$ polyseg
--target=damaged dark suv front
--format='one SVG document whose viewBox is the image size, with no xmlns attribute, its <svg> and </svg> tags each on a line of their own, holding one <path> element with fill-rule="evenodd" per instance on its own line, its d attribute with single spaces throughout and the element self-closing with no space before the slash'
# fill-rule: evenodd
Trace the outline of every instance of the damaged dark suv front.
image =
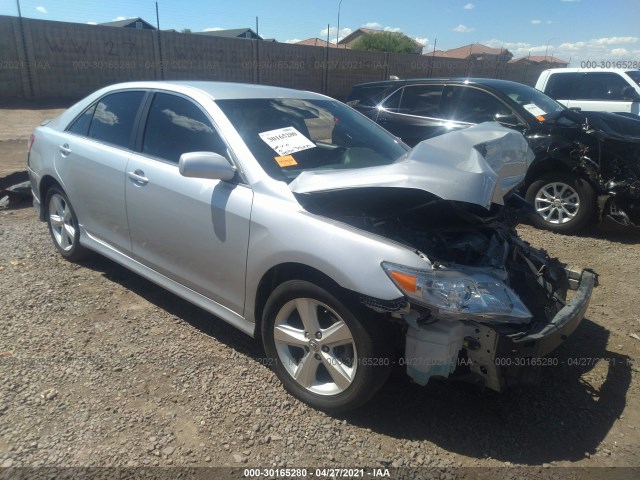
<svg viewBox="0 0 640 480">
<path fill-rule="evenodd" d="M 539 126 L 527 134 L 531 147 L 538 156 L 527 175 L 527 198 L 534 206 L 540 215 L 533 219 L 538 226 L 545 227 L 552 221 L 559 231 L 564 225 L 573 231 L 594 219 L 601 220 L 606 217 L 624 226 L 640 227 L 640 121 L 623 115 L 601 112 L 579 112 L 563 109 L 545 116 Z"/>
<path fill-rule="evenodd" d="M 574 233 L 587 225 L 607 217 L 625 226 L 640 226 L 640 122 L 635 115 L 626 116 L 601 112 L 577 112 L 570 110 L 536 89 L 511 81 L 481 78 L 459 78 L 455 79 L 420 79 L 374 82 L 354 86 L 347 103 L 376 122 L 411 146 L 429 138 L 484 122 L 494 121 L 524 134 L 536 156 L 526 176 L 522 192 L 536 212 L 530 218 L 536 226 L 557 232 Z"/>
</svg>

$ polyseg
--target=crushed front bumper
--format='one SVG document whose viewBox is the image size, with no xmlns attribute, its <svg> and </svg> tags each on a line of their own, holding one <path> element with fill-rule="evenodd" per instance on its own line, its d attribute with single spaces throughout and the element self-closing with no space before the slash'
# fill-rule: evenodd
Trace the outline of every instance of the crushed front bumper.
<svg viewBox="0 0 640 480">
<path fill-rule="evenodd" d="M 476 323 L 470 325 L 464 342 L 467 364 L 474 378 L 479 379 L 488 388 L 499 391 L 511 386 L 537 383 L 543 367 L 555 365 L 557 360 L 545 357 L 561 345 L 575 330 L 583 319 L 588 306 L 593 289 L 597 284 L 597 274 L 587 270 L 567 270 L 570 288 L 575 291 L 574 295 L 549 323 L 535 325 L 526 332 L 504 333 L 488 325 Z"/>
</svg>

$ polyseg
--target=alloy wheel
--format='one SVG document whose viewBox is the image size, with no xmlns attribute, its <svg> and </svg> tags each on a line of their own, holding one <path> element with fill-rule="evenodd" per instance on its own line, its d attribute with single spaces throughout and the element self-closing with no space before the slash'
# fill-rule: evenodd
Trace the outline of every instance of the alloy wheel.
<svg viewBox="0 0 640 480">
<path fill-rule="evenodd" d="M 538 191 L 535 196 L 534 206 L 537 213 L 547 222 L 554 224 L 565 224 L 573 220 L 577 214 L 580 208 L 580 200 L 578 192 L 568 184 L 560 182 L 553 182 L 542 186 Z"/>
<path fill-rule="evenodd" d="M 65 198 L 56 193 L 52 195 L 49 201 L 49 205 L 48 212 L 52 235 L 56 243 L 63 251 L 68 252 L 72 249 L 77 235 L 77 230 L 70 207 Z"/>
<path fill-rule="evenodd" d="M 284 303 L 275 318 L 273 335 L 279 362 L 294 380 L 302 387 L 310 392 L 321 395 L 335 395 L 344 391 L 351 385 L 355 377 L 358 363 L 356 348 L 352 332 L 342 318 L 332 309 L 320 301 L 310 298 L 297 298 Z"/>
</svg>

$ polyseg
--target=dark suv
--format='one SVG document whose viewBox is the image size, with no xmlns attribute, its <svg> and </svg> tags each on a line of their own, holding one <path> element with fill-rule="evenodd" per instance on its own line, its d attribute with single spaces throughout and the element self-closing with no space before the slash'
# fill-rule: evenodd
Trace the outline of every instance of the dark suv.
<svg viewBox="0 0 640 480">
<path fill-rule="evenodd" d="M 566 108 L 538 90 L 515 82 L 491 79 L 462 78 L 458 79 L 424 79 L 385 81 L 355 85 L 346 103 L 369 117 L 411 146 L 425 139 L 482 122 L 494 121 L 523 133 L 535 154 L 535 159 L 528 171 L 523 192 L 538 214 L 531 218 L 537 226 L 555 231 L 569 233 L 577 231 L 594 219 L 605 215 L 624 225 L 640 226 L 640 121 L 609 113 L 597 112 L 580 113 Z"/>
</svg>

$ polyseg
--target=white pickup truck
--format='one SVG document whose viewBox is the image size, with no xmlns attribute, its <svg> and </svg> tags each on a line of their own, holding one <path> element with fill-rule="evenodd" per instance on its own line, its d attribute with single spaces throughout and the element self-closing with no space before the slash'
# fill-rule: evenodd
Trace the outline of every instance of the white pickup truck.
<svg viewBox="0 0 640 480">
<path fill-rule="evenodd" d="M 559 68 L 542 71 L 534 88 L 543 92 L 569 108 L 574 108 L 586 111 L 600 111 L 640 115 L 640 70 L 611 69 L 597 68 L 586 69 L 572 68 Z"/>
</svg>

